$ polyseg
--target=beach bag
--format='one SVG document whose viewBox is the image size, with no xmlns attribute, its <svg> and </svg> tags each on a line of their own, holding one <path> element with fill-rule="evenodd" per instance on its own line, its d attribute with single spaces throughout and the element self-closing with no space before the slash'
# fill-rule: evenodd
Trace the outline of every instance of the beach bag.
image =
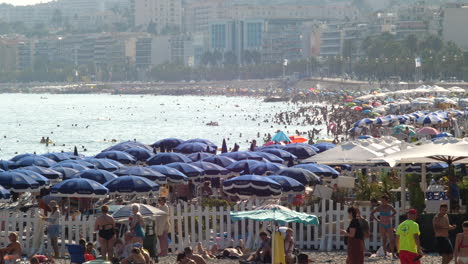
<svg viewBox="0 0 468 264">
<path fill-rule="evenodd" d="M 365 239 L 370 237 L 370 230 L 369 223 L 365 218 L 361 218 L 360 220 L 361 230 L 362 228 L 363 238 Z"/>
</svg>

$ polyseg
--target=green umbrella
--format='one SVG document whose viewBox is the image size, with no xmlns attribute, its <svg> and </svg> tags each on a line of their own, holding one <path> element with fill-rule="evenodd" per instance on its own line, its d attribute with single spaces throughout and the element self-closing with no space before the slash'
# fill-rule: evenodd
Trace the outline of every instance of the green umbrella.
<svg viewBox="0 0 468 264">
<path fill-rule="evenodd" d="M 319 225 L 319 221 L 317 217 L 313 215 L 298 212 L 291 210 L 284 210 L 277 208 L 271 209 L 264 209 L 248 211 L 230 212 L 231 219 L 233 222 L 241 220 L 247 220 L 247 219 L 264 222 L 265 221 L 288 222 Z"/>
</svg>

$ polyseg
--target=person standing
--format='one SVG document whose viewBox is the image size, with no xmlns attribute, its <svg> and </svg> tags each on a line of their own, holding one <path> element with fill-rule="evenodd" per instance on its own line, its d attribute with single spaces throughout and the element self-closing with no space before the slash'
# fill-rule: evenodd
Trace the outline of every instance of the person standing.
<svg viewBox="0 0 468 264">
<path fill-rule="evenodd" d="M 396 243 L 399 254 L 400 262 L 402 264 L 421 264 L 420 258 L 424 255 L 421 249 L 419 234 L 420 235 L 419 225 L 415 221 L 417 217 L 417 209 L 410 209 L 407 214 L 408 219 L 403 222 L 398 226 L 397 231 Z"/>
<path fill-rule="evenodd" d="M 115 243 L 116 238 L 115 233 L 115 221 L 113 217 L 107 213 L 110 211 L 108 206 L 105 205 L 101 207 L 102 215 L 97 218 L 95 224 L 95 231 L 98 231 L 98 239 L 101 250 L 101 255 L 102 259 L 107 260 L 113 260 L 113 247 Z"/>
<path fill-rule="evenodd" d="M 457 233 L 456 240 L 455 244 L 456 246 L 454 252 L 454 259 L 456 264 L 468 264 L 468 221 L 464 221 L 462 226 L 463 228 L 463 232 L 458 234 Z"/>
<path fill-rule="evenodd" d="M 358 216 L 359 212 L 357 208 L 353 206 L 353 207 L 348 208 L 348 215 L 351 220 L 347 230 L 341 230 L 342 235 L 344 235 L 347 242 L 347 259 L 346 264 L 364 264 L 364 234 L 361 226 L 361 222 Z"/>
<path fill-rule="evenodd" d="M 159 197 L 158 202 L 157 208 L 167 213 L 166 215 L 158 216 L 156 222 L 157 225 L 156 230 L 157 235 L 159 240 L 160 248 L 160 252 L 158 256 L 167 256 L 168 252 L 168 233 L 170 229 L 169 211 L 169 207 L 166 203 L 166 198 L 164 197 Z"/>
<path fill-rule="evenodd" d="M 387 256 L 387 252 L 394 253 L 395 243 L 394 238 L 392 220 L 397 213 L 393 206 L 389 205 L 389 197 L 385 195 L 381 197 L 381 204 L 374 209 L 371 213 L 371 219 L 378 221 L 379 232 L 381 236 L 382 240 L 382 244 L 384 251 L 385 256 Z M 374 216 L 377 211 L 379 215 L 378 218 Z"/>
<path fill-rule="evenodd" d="M 453 247 L 451 242 L 449 238 L 449 231 L 455 229 L 457 225 L 450 225 L 449 220 L 447 213 L 448 209 L 448 204 L 441 204 L 440 206 L 439 213 L 434 216 L 433 221 L 433 225 L 436 241 L 436 248 L 438 249 L 439 253 L 442 257 L 442 264 L 449 264 L 453 257 Z"/>
<path fill-rule="evenodd" d="M 55 201 L 51 201 L 49 205 L 51 209 L 51 215 L 47 217 L 43 216 L 42 219 L 47 221 L 48 224 L 47 229 L 47 234 L 51 244 L 54 251 L 54 257 L 57 258 L 59 257 L 58 238 L 61 232 L 61 227 L 60 222 L 61 214 L 59 208 L 59 207 Z"/>
<path fill-rule="evenodd" d="M 134 241 L 143 245 L 145 234 L 143 227 L 144 227 L 144 223 L 143 218 L 140 212 L 140 206 L 137 204 L 133 204 L 132 207 L 132 211 L 133 215 L 129 218 L 130 226 L 130 230 L 134 235 L 135 236 Z"/>
</svg>

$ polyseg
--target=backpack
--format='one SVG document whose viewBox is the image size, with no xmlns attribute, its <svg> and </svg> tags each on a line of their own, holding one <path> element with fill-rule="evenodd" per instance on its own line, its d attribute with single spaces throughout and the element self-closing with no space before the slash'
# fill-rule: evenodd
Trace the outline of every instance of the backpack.
<svg viewBox="0 0 468 264">
<path fill-rule="evenodd" d="M 369 238 L 370 236 L 370 231 L 369 222 L 364 218 L 360 218 L 359 222 L 360 222 L 361 227 L 364 239 Z"/>
</svg>

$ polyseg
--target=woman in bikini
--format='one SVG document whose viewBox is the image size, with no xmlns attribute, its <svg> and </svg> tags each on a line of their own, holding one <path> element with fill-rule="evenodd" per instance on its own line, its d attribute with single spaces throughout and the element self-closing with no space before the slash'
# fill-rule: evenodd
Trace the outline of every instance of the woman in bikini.
<svg viewBox="0 0 468 264">
<path fill-rule="evenodd" d="M 115 221 L 113 217 L 107 213 L 110 211 L 108 206 L 105 205 L 101 207 L 102 215 L 96 219 L 94 230 L 98 232 L 98 239 L 101 249 L 101 253 L 102 259 L 107 260 L 113 260 L 113 247 L 115 243 L 116 238 L 115 233 Z"/>
<path fill-rule="evenodd" d="M 381 204 L 377 207 L 371 212 L 371 219 L 375 219 L 378 223 L 379 228 L 379 232 L 382 238 L 382 245 L 384 250 L 385 256 L 387 256 L 387 252 L 394 253 L 395 245 L 394 232 L 392 224 L 392 220 L 397 213 L 393 206 L 389 205 L 389 197 L 385 195 L 381 197 Z M 375 212 L 379 212 L 379 218 L 375 217 Z M 387 238 L 389 243 L 387 249 Z"/>
<path fill-rule="evenodd" d="M 457 234 L 455 244 L 454 256 L 455 264 L 468 264 L 468 221 L 464 221 L 462 227 L 463 227 L 463 231 L 464 232 Z"/>
</svg>

